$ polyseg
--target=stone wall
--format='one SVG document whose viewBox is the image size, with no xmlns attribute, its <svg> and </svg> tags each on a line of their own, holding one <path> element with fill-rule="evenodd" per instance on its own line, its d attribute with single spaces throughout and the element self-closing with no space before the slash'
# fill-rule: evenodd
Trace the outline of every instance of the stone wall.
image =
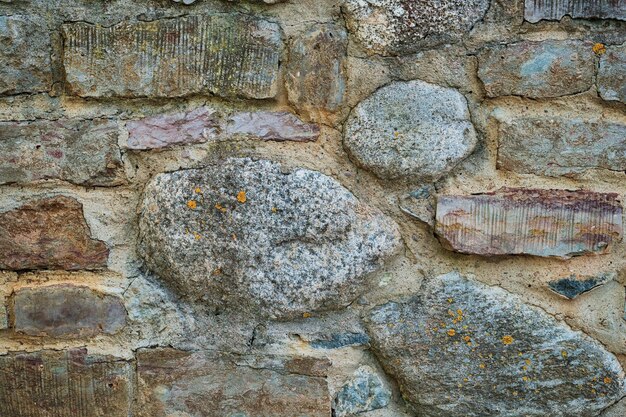
<svg viewBox="0 0 626 417">
<path fill-rule="evenodd" d="M 626 196 L 626 3 L 622 0 L 228 0 L 0 0 L 0 416 L 5 417 L 346 417 L 486 417 L 490 416 L 619 417 L 626 415 L 626 246 L 623 240 L 623 203 Z"/>
</svg>

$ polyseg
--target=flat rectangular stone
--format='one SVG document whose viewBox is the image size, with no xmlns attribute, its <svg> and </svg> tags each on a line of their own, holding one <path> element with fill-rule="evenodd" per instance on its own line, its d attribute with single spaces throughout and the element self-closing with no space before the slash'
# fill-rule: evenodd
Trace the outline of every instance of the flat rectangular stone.
<svg viewBox="0 0 626 417">
<path fill-rule="evenodd" d="M 609 46 L 604 54 L 600 58 L 597 80 L 599 94 L 604 100 L 613 101 L 620 101 L 626 104 L 626 43 L 616 46 Z"/>
<path fill-rule="evenodd" d="M 613 19 L 626 20 L 626 2 L 623 0 L 525 0 L 525 19 L 530 22 L 535 23 L 541 20 L 559 20 L 567 15 L 573 18 L 592 18 Z"/>
<path fill-rule="evenodd" d="M 0 295 L 0 330 L 3 330 L 8 328 L 8 317 L 6 305 L 6 299 L 4 296 Z"/>
<path fill-rule="evenodd" d="M 483 255 L 529 254 L 538 256 L 567 258 L 577 255 L 606 252 L 612 244 L 622 239 L 622 207 L 617 194 L 608 194 L 585 191 L 510 189 L 505 188 L 493 193 L 461 196 L 450 195 L 438 197 L 435 231 L 444 247 L 458 252 Z"/>
<path fill-rule="evenodd" d="M 75 95 L 90 97 L 172 97 L 203 93 L 211 93 L 225 97 L 235 96 L 260 99 L 274 97 L 277 92 L 279 62 L 283 46 L 280 28 L 276 23 L 244 15 L 222 15 L 193 16 L 134 23 L 124 22 L 112 27 L 105 27 L 83 23 L 63 24 L 64 48 L 64 63 L 68 92 Z"/>
<path fill-rule="evenodd" d="M 14 352 L 0 357 L 0 415 L 8 417 L 128 417 L 133 394 L 133 365 L 129 362 L 116 357 L 88 354 L 86 349 L 74 349 L 62 351 L 45 350 L 32 353 Z"/>
</svg>

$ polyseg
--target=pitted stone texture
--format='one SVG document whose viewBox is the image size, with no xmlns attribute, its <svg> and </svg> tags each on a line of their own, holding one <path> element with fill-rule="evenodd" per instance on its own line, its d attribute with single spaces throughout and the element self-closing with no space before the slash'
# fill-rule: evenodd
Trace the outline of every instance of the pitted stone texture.
<svg viewBox="0 0 626 417">
<path fill-rule="evenodd" d="M 226 138 L 239 136 L 271 141 L 290 141 L 303 142 L 314 141 L 318 139 L 320 134 L 319 126 L 304 122 L 292 113 L 285 112 L 255 111 L 253 112 L 237 112 L 228 117 L 222 130 L 221 137 Z"/>
<path fill-rule="evenodd" d="M 368 366 L 361 366 L 355 372 L 350 380 L 340 389 L 335 398 L 333 403 L 333 407 L 336 417 L 344 417 L 353 416 L 359 413 L 380 409 L 388 405 L 391 398 L 391 390 L 375 371 L 375 370 Z"/>
<path fill-rule="evenodd" d="M 346 124 L 344 131 L 344 146 L 352 158 L 357 164 L 384 179 L 402 179 L 414 181 L 434 181 L 447 173 L 472 152 L 477 142 L 476 134 L 471 120 L 466 100 L 457 90 L 442 87 L 420 81 L 395 82 L 377 91 L 354 108 Z"/>
<path fill-rule="evenodd" d="M 95 26 L 84 23 L 63 24 L 64 44 L 64 63 L 68 90 L 71 94 L 87 97 L 173 97 L 208 92 L 227 97 L 233 96 L 258 99 L 274 97 L 277 91 L 278 68 L 282 48 L 281 31 L 277 24 L 264 20 L 243 15 L 230 14 L 183 17 L 172 19 L 133 23 L 124 22 L 112 27 Z"/>
<path fill-rule="evenodd" d="M 399 245 L 397 226 L 380 212 L 361 203 L 335 180 L 318 172 L 302 169 L 285 172 L 278 163 L 264 160 L 229 159 L 203 169 L 188 170 L 159 175 L 146 187 L 141 208 L 139 249 L 148 267 L 187 298 L 217 308 L 228 306 L 238 311 L 284 318 L 300 315 L 306 312 L 340 308 L 353 301 L 364 288 L 366 274 L 375 270 Z"/>
<path fill-rule="evenodd" d="M 24 93 L 34 93 L 50 90 L 52 83 L 52 74 L 50 56 L 52 51 L 49 32 L 43 19 L 35 16 L 25 16 L 16 15 L 12 16 L 0 16 L 0 42 L 2 46 L 0 53 L 0 95 L 10 95 Z"/>
<path fill-rule="evenodd" d="M 626 171 L 626 124 L 615 123 L 602 119 L 598 121 L 588 121 L 572 116 L 553 116 L 515 119 L 509 122 L 501 121 L 499 127 L 498 168 L 523 173 L 552 176 L 580 174 L 590 169 L 606 169 L 616 171 Z"/>
<path fill-rule="evenodd" d="M 559 20 L 567 15 L 573 18 L 592 18 L 613 19 L 626 20 L 626 3 L 622 0 L 525 0 L 525 19 L 531 23 L 535 23 L 541 20 Z"/>
<path fill-rule="evenodd" d="M 617 273 L 599 273 L 592 276 L 578 276 L 576 273 L 568 277 L 555 280 L 548 282 L 548 287 L 557 294 L 568 299 L 573 299 L 598 287 L 616 278 Z"/>
<path fill-rule="evenodd" d="M 73 270 L 106 268 L 108 259 L 108 249 L 103 242 L 91 238 L 89 229 L 83 216 L 82 205 L 75 199 L 63 196 L 57 196 L 33 201 L 15 209 L 0 213 L 0 269 L 20 270 L 39 269 L 56 269 Z"/>
<path fill-rule="evenodd" d="M 86 349 L 73 349 L 64 351 L 46 350 L 30 353 L 18 352 L 0 356 L 0 415 L 20 417 L 76 417 L 128 417 L 133 393 L 133 364 L 120 358 L 100 355 L 88 354 Z"/>
<path fill-rule="evenodd" d="M 525 304 L 517 297 L 499 288 L 467 280 L 453 272 L 427 281 L 418 294 L 406 300 L 388 303 L 371 311 L 368 316 L 368 328 L 372 338 L 372 347 L 387 371 L 396 378 L 404 397 L 422 417 L 489 417 L 493 416 L 522 417 L 592 417 L 624 395 L 626 388 L 623 370 L 618 360 L 593 339 L 568 327 L 539 309 Z"/>
<path fill-rule="evenodd" d="M 0 122 L 0 184 L 13 183 L 27 183 L 38 180 L 49 179 L 58 179 L 80 185 L 97 186 L 112 186 L 122 184 L 125 178 L 120 151 L 117 144 L 118 131 L 116 122 L 103 119 L 85 120 L 60 119 L 55 121 Z"/>
<path fill-rule="evenodd" d="M 354 34 L 359 43 L 371 53 L 386 55 L 395 55 L 413 53 L 422 48 L 429 49 L 438 44 L 457 41 L 468 34 L 475 24 L 483 18 L 489 6 L 489 0 L 422 0 L 418 1 L 406 0 L 347 0 L 343 6 L 349 31 Z"/>
<path fill-rule="evenodd" d="M 609 46 L 606 53 L 601 56 L 600 61 L 597 80 L 599 93 L 604 100 L 615 101 L 620 101 L 626 104 L 626 43 L 619 46 Z M 624 7 L 626 10 L 626 3 Z"/>
<path fill-rule="evenodd" d="M 593 44 L 588 42 L 548 40 L 540 42 L 526 42 L 488 47 L 479 54 L 479 77 L 484 84 L 487 95 L 491 97 L 510 95 L 516 95 L 533 98 L 552 97 L 557 97 L 579 93 L 591 88 L 595 71 L 595 55 L 592 49 Z"/>
<path fill-rule="evenodd" d="M 622 207 L 617 194 L 579 191 L 526 189 L 511 189 L 505 188 L 493 193 L 460 196 L 450 195 L 438 197 L 436 217 L 436 233 L 445 248 L 464 253 L 487 255 L 528 254 L 538 256 L 567 258 L 579 255 L 605 253 L 611 246 L 622 239 Z"/>
</svg>

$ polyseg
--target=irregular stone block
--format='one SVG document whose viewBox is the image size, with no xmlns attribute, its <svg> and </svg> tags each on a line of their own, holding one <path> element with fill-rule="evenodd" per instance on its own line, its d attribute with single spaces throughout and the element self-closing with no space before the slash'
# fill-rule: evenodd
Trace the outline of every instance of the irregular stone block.
<svg viewBox="0 0 626 417">
<path fill-rule="evenodd" d="M 133 365 L 123 359 L 107 356 L 88 354 L 86 349 L 74 349 L 64 351 L 46 350 L 30 353 L 16 352 L 0 357 L 0 416 L 37 417 L 52 416 L 111 417 L 128 417 L 133 394 Z"/>
<path fill-rule="evenodd" d="M 112 27 L 106 27 L 81 23 L 63 24 L 64 46 L 64 64 L 69 94 L 88 97 L 106 97 L 110 96 L 127 97 L 168 97 L 183 96 L 196 93 L 209 93 L 229 97 L 233 96 L 262 99 L 274 97 L 277 91 L 278 68 L 282 47 L 281 33 L 278 25 L 264 20 L 243 15 L 224 15 L 193 16 L 134 23 L 123 22 Z"/>
<path fill-rule="evenodd" d="M 50 58 L 52 51 L 49 32 L 44 20 L 35 16 L 25 16 L 15 15 L 13 16 L 0 16 L 0 41 L 2 45 L 0 52 L 0 60 L 3 64 L 0 68 L 0 95 L 10 95 L 24 93 L 34 93 L 50 90 L 52 83 L 52 75 Z"/>
<path fill-rule="evenodd" d="M 625 398 L 620 401 L 607 409 L 599 416 L 601 417 L 622 417 L 626 415 L 626 398 Z"/>
<path fill-rule="evenodd" d="M 622 236 L 622 207 L 617 194 L 607 194 L 584 191 L 523 189 L 509 189 L 505 188 L 493 193 L 463 196 L 439 196 L 436 217 L 436 233 L 445 247 L 458 252 L 483 255 L 525 254 L 566 258 L 578 255 L 607 252 L 612 243 L 620 241 Z"/>
<path fill-rule="evenodd" d="M 395 82 L 378 90 L 355 107 L 349 117 L 344 129 L 344 146 L 354 162 L 383 179 L 402 179 L 414 181 L 433 181 L 444 175 L 472 152 L 477 142 L 476 134 L 471 120 L 466 100 L 458 91 L 419 81 Z"/>
<path fill-rule="evenodd" d="M 489 7 L 489 0 L 469 0 L 465 1 L 443 0 L 435 2 L 396 0 L 381 0 L 373 1 L 349 0 L 344 3 L 343 9 L 349 31 L 354 34 L 358 42 L 372 53 L 387 55 L 409 54 L 423 48 L 428 49 L 435 45 L 457 41 L 467 34 L 477 22 L 483 18 Z"/>
<path fill-rule="evenodd" d="M 263 416 L 284 417 L 300 416 L 305 417 L 330 417 L 330 401 L 328 397 L 327 384 L 324 378 L 292 374 L 288 372 L 254 367 L 238 364 L 234 358 L 213 356 L 200 352 L 195 353 L 178 351 L 170 349 L 156 349 L 154 350 L 139 350 L 138 357 L 139 404 L 135 414 L 139 417 L 159 417 L 182 415 L 211 417 L 240 416 L 259 417 Z"/>
<path fill-rule="evenodd" d="M 63 196 L 57 196 L 33 201 L 15 209 L 0 213 L 0 268 L 14 270 L 41 269 L 58 269 L 73 270 L 106 268 L 108 259 L 108 249 L 104 242 L 90 238 L 90 231 L 83 216 L 82 205 L 75 199 Z"/>
<path fill-rule="evenodd" d="M 399 235 L 395 223 L 378 211 L 361 203 L 335 180 L 318 172 L 302 169 L 289 170 L 272 161 L 231 158 L 202 169 L 193 169 L 157 175 L 146 188 L 141 208 L 139 250 L 149 268 L 186 298 L 217 308 L 228 307 L 237 311 L 279 317 L 301 317 L 303 313 L 341 308 L 353 301 L 364 288 L 366 274 L 375 270 L 399 245 Z"/>
<path fill-rule="evenodd" d="M 420 188 L 401 197 L 399 208 L 405 213 L 431 227 L 434 227 L 435 222 L 436 202 L 435 195 L 436 191 L 432 185 L 428 185 Z"/>
<path fill-rule="evenodd" d="M 70 337 L 88 337 L 100 334 L 115 334 L 126 325 L 126 311 L 120 298 L 94 291 L 87 287 L 68 285 L 55 285 L 36 288 L 23 288 L 16 291 L 13 297 L 13 304 L 14 330 L 18 332 L 33 336 Z"/>
<path fill-rule="evenodd" d="M 387 406 L 391 398 L 391 390 L 374 370 L 368 366 L 361 366 L 355 372 L 351 379 L 340 389 L 335 398 L 333 404 L 333 409 L 336 417 L 342 417 L 353 416 L 359 413 L 380 409 Z"/>
<path fill-rule="evenodd" d="M 301 142 L 317 140 L 320 134 L 319 126 L 313 124 L 305 123 L 296 116 L 288 112 L 269 112 L 259 111 L 257 112 L 239 112 L 232 115 L 227 119 L 223 132 L 223 137 L 238 136 L 243 136 L 272 141 L 294 141 Z"/>
<path fill-rule="evenodd" d="M 590 291 L 595 288 L 600 286 L 614 279 L 616 274 L 607 273 L 605 274 L 601 274 L 589 277 L 579 277 L 575 274 L 567 278 L 564 278 L 548 282 L 549 288 L 556 293 L 568 299 L 573 299 L 582 294 Z"/>
<path fill-rule="evenodd" d="M 567 15 L 573 18 L 592 18 L 613 19 L 626 20 L 626 3 L 622 0 L 601 0 L 597 1 L 591 0 L 525 0 L 525 19 L 531 23 L 535 23 L 541 20 L 559 20 Z"/>
<path fill-rule="evenodd" d="M 620 101 L 626 104 L 626 43 L 619 46 L 611 46 L 607 48 L 607 52 L 601 56 L 600 61 L 597 79 L 599 93 L 604 100 L 615 101 Z"/>
<path fill-rule="evenodd" d="M 0 296 L 0 330 L 3 330 L 8 328 L 8 317 L 6 305 L 6 298 L 2 296 Z"/>
<path fill-rule="evenodd" d="M 576 117 L 555 117 L 535 117 L 515 119 L 509 122 L 501 121 L 499 127 L 498 168 L 523 173 L 552 176 L 579 174 L 589 169 L 606 169 L 616 171 L 626 171 L 626 155 L 623 150 L 626 149 L 626 125 L 603 120 L 596 121 L 586 121 Z"/>
<path fill-rule="evenodd" d="M 369 342 L 369 337 L 363 333 L 338 333 L 334 334 L 331 334 L 328 338 L 312 340 L 310 343 L 311 347 L 318 349 L 336 349 L 348 346 L 358 346 L 367 345 Z"/>
<path fill-rule="evenodd" d="M 540 42 L 524 42 L 506 45 L 495 46 L 484 49 L 478 56 L 479 62 L 478 75 L 484 85 L 487 95 L 491 97 L 510 95 L 516 95 L 533 98 L 552 97 L 557 97 L 579 93 L 591 88 L 595 71 L 595 55 L 592 49 L 593 44 L 588 42 L 547 40 Z"/>
<path fill-rule="evenodd" d="M 125 177 L 119 148 L 117 144 L 118 132 L 116 123 L 108 120 L 77 120 L 61 119 L 56 121 L 0 122 L 0 184 L 9 183 L 27 183 L 38 180 L 49 179 L 58 179 L 80 185 L 97 186 L 110 186 L 122 184 Z"/>
<path fill-rule="evenodd" d="M 464 279 L 455 272 L 426 281 L 418 294 L 402 301 L 390 302 L 374 309 L 368 315 L 368 326 L 374 351 L 388 373 L 396 378 L 404 397 L 419 415 L 438 417 L 466 416 L 471 417 L 498 416 L 517 417 L 540 416 L 563 417 L 594 416 L 626 393 L 624 372 L 617 358 L 596 341 L 581 332 L 575 331 L 538 308 L 524 304 L 519 298 L 499 288 Z"/>
</svg>

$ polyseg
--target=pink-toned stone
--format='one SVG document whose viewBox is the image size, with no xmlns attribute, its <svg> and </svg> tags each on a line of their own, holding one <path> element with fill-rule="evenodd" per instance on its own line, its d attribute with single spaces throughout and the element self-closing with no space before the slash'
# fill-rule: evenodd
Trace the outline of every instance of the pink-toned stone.
<svg viewBox="0 0 626 417">
<path fill-rule="evenodd" d="M 263 140 L 280 141 L 315 141 L 319 136 L 319 126 L 302 122 L 298 117 L 288 112 L 240 112 L 233 115 L 229 118 L 223 132 L 226 136 L 235 135 L 243 135 L 258 138 Z"/>
</svg>

